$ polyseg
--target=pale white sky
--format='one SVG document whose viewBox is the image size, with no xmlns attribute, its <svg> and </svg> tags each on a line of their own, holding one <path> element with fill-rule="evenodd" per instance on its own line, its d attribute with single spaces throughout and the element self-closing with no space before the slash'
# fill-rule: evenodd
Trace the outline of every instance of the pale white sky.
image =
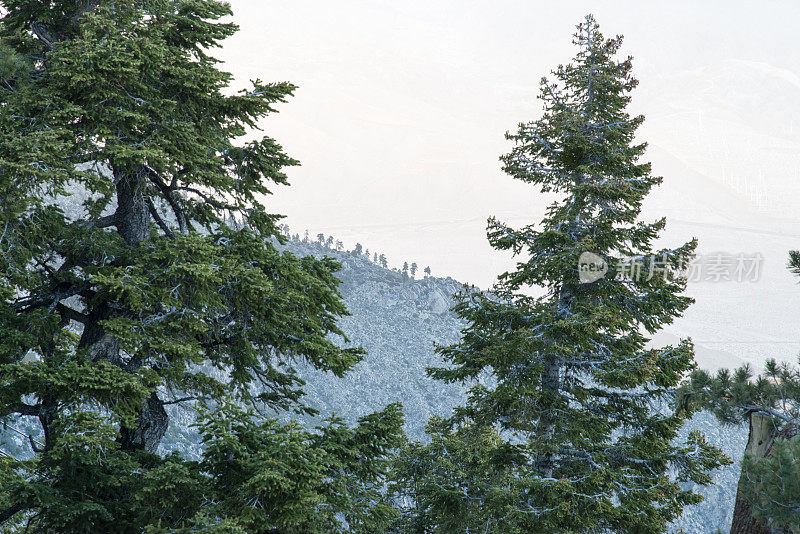
<svg viewBox="0 0 800 534">
<path fill-rule="evenodd" d="M 539 116 L 538 81 L 558 64 L 572 58 L 571 33 L 585 13 L 594 13 L 606 35 L 625 34 L 624 53 L 634 55 L 634 71 L 640 81 L 631 110 L 648 116 L 640 137 L 651 144 L 649 158 L 666 182 L 647 204 L 647 215 L 669 217 L 667 240 L 673 244 L 697 235 L 701 252 L 761 252 L 766 259 L 759 284 L 700 284 L 692 290 L 699 303 L 667 335 L 693 335 L 710 365 L 727 358 L 793 358 L 800 348 L 800 334 L 796 325 L 800 289 L 784 268 L 788 249 L 800 246 L 800 48 L 795 43 L 800 4 L 792 1 L 608 1 L 582 2 L 410 0 L 291 1 L 231 0 L 240 31 L 218 54 L 239 80 L 291 81 L 300 86 L 295 97 L 264 123 L 265 133 L 277 139 L 303 166 L 289 170 L 291 187 L 276 190 L 269 207 L 286 215 L 293 231 L 332 234 L 351 248 L 357 240 L 372 251 L 386 254 L 394 266 L 406 261 L 432 266 L 433 273 L 486 287 L 511 262 L 486 244 L 485 219 L 491 214 L 518 226 L 540 219 L 545 202 L 535 189 L 503 175 L 497 158 L 510 149 L 503 133 Z"/>
</svg>

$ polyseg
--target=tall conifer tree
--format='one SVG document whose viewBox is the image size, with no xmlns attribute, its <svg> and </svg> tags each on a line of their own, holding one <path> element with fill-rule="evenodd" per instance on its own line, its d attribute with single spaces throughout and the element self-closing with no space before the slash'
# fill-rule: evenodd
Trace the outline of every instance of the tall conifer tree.
<svg viewBox="0 0 800 534">
<path fill-rule="evenodd" d="M 646 145 L 634 139 L 643 118 L 626 112 L 636 81 L 631 74 L 631 58 L 617 59 L 622 37 L 605 39 L 592 16 L 588 16 L 574 35 L 577 54 L 572 62 L 553 71 L 554 81 L 541 80 L 542 117 L 507 135 L 515 146 L 502 160 L 506 174 L 558 197 L 540 223 L 516 229 L 490 218 L 488 236 L 493 248 L 512 251 L 519 259 L 516 268 L 502 275 L 490 293 L 464 292 L 454 309 L 468 324 L 459 343 L 438 349 L 449 366 L 429 370 L 432 377 L 449 382 L 479 381 L 470 391 L 468 402 L 448 420 L 431 423 L 432 444 L 412 447 L 398 465 L 398 485 L 413 501 L 400 524 L 414 532 L 584 532 L 606 529 L 622 532 L 661 532 L 685 507 L 701 499 L 679 482 L 709 483 L 709 471 L 724 459 L 697 433 L 683 446 L 672 444 L 688 412 L 673 413 L 668 406 L 672 391 L 694 366 L 692 343 L 686 339 L 674 346 L 649 348 L 650 336 L 685 311 L 692 299 L 682 295 L 686 280 L 674 274 L 693 252 L 695 241 L 667 250 L 655 250 L 653 243 L 666 221 L 639 222 L 642 200 L 662 179 L 651 174 L 651 164 L 641 161 Z M 582 262 L 597 270 L 580 272 Z M 625 258 L 642 258 L 625 266 Z"/>
<path fill-rule="evenodd" d="M 0 417 L 6 422 L 33 418 L 42 435 L 31 439 L 34 456 L 0 461 L 0 527 L 6 532 L 14 522 L 40 532 L 141 532 L 147 525 L 165 529 L 227 524 L 234 531 L 327 532 L 387 516 L 379 494 L 382 455 L 400 435 L 401 416 L 396 406 L 351 431 L 336 420 L 316 435 L 230 411 L 228 401 L 277 410 L 310 411 L 302 403 L 302 383 L 292 364 L 298 358 L 341 376 L 363 356 L 361 348 L 342 348 L 331 339 L 342 334 L 335 321 L 346 312 L 337 289 L 336 262 L 281 254 L 272 243 L 283 238 L 263 203 L 271 185 L 287 183 L 283 168 L 296 164 L 271 137 L 243 141 L 242 137 L 293 92 L 293 84 L 254 82 L 246 91 L 230 92 L 231 79 L 209 52 L 236 31 L 228 3 L 214 0 L 9 0 L 0 2 L 0 392 Z M 201 463 L 155 455 L 169 423 L 165 403 L 200 401 L 221 407 L 202 428 L 208 447 Z M 63 206 L 71 192 L 79 192 L 80 209 L 67 212 Z"/>
</svg>

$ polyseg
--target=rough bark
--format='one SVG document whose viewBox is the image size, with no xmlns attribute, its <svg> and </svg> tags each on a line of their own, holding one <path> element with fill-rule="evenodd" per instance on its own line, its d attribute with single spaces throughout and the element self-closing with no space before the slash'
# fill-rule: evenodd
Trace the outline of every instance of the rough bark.
<svg viewBox="0 0 800 534">
<path fill-rule="evenodd" d="M 741 474 L 737 491 L 733 519 L 730 534 L 771 534 L 772 530 L 767 524 L 754 518 L 752 512 L 752 506 L 742 495 L 742 476 Z M 750 421 L 748 442 L 745 450 L 757 457 L 764 457 L 771 448 L 775 433 L 774 422 L 772 418 L 766 415 L 754 413 L 750 417 Z"/>
<path fill-rule="evenodd" d="M 561 365 L 559 359 L 554 355 L 548 355 L 544 362 L 545 366 L 541 378 L 541 387 L 545 402 L 551 406 L 545 406 L 537 425 L 536 433 L 546 441 L 551 442 L 555 433 L 556 419 L 552 405 L 559 394 L 561 386 L 560 376 L 561 372 Z M 554 456 L 552 452 L 548 451 L 539 453 L 536 460 L 537 468 L 540 475 L 545 478 L 552 478 L 554 470 Z M 570 308 L 571 292 L 562 286 L 558 301 L 558 312 L 561 316 Z"/>
<path fill-rule="evenodd" d="M 117 193 L 117 209 L 115 215 L 117 231 L 129 246 L 135 247 L 150 237 L 151 218 L 146 189 L 146 170 L 142 165 L 134 170 L 114 169 Z M 142 449 L 155 453 L 168 425 L 168 416 L 158 395 L 154 391 L 137 416 L 136 426 L 132 428 L 122 427 L 120 441 L 123 449 L 129 450 Z M 120 351 L 117 345 L 116 352 Z"/>
<path fill-rule="evenodd" d="M 79 348 L 86 348 L 92 360 L 105 360 L 117 365 L 121 364 L 120 350 L 118 341 L 107 333 L 100 323 L 104 320 L 109 319 L 112 315 L 111 309 L 107 303 L 101 303 L 88 315 L 84 325 L 84 329 L 79 344 Z"/>
<path fill-rule="evenodd" d="M 129 246 L 135 247 L 150 237 L 151 217 L 146 190 L 146 176 L 142 166 L 133 170 L 117 167 L 113 167 L 117 196 L 117 208 L 113 218 L 113 223 L 120 235 Z M 132 428 L 122 427 L 119 441 L 125 450 L 145 450 L 155 453 L 168 425 L 168 416 L 155 391 L 142 407 Z M 116 309 L 111 303 L 103 302 L 97 305 L 87 316 L 79 346 L 86 348 L 91 358 L 95 360 L 105 360 L 121 367 L 126 368 L 119 342 L 103 328 L 102 322 L 119 314 L 125 314 L 124 310 Z"/>
<path fill-rule="evenodd" d="M 118 203 L 115 215 L 115 222 L 119 233 L 128 245 L 135 246 L 148 239 L 150 233 L 150 213 L 146 195 L 146 171 L 142 168 L 131 171 L 115 169 L 115 177 Z"/>
<path fill-rule="evenodd" d="M 746 452 L 753 454 L 757 459 L 771 456 L 774 443 L 776 439 L 790 439 L 800 433 L 800 428 L 793 424 L 785 424 L 782 429 L 776 425 L 776 419 L 766 414 L 752 413 L 750 419 L 750 428 Z M 753 517 L 752 506 L 742 495 L 742 473 L 737 491 L 731 534 L 798 534 L 789 530 L 772 528 L 769 524 Z"/>
<path fill-rule="evenodd" d="M 166 432 L 169 420 L 162 402 L 154 391 L 137 417 L 137 426 L 133 428 L 121 427 L 121 433 L 120 442 L 124 450 L 146 450 L 150 452 L 156 452 L 161 440 Z"/>
</svg>

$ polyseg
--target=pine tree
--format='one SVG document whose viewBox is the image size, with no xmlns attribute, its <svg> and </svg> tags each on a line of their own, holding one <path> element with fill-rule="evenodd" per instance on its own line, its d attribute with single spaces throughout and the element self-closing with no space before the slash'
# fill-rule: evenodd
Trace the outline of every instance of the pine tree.
<svg viewBox="0 0 800 534">
<path fill-rule="evenodd" d="M 800 370 L 784 362 L 779 364 L 774 360 L 767 360 L 763 373 L 755 377 L 750 365 L 746 365 L 734 370 L 721 369 L 714 375 L 702 370 L 694 371 L 681 389 L 677 402 L 680 407 L 690 409 L 706 409 L 715 415 L 723 424 L 748 424 L 749 432 L 733 513 L 732 532 L 788 532 L 800 526 L 797 512 L 800 508 L 800 486 L 793 483 L 799 474 L 796 458 L 800 457 L 800 379 Z"/>
<path fill-rule="evenodd" d="M 765 364 L 763 372 L 755 376 L 749 364 L 734 370 L 721 369 L 714 375 L 702 370 L 694 371 L 681 389 L 678 404 L 689 409 L 707 409 L 725 424 L 748 424 L 749 431 L 733 514 L 732 532 L 793 532 L 800 528 L 800 487 L 797 483 L 800 473 L 797 460 L 800 456 L 800 370 L 786 362 L 780 363 L 771 358 Z M 790 251 L 789 270 L 800 276 L 800 251 Z"/>
<path fill-rule="evenodd" d="M 415 262 L 411 264 L 410 269 L 411 276 L 414 277 L 418 269 L 418 267 L 416 263 Z"/>
<path fill-rule="evenodd" d="M 270 137 L 244 142 L 241 138 L 295 90 L 292 84 L 255 81 L 249 89 L 231 95 L 230 77 L 208 52 L 236 31 L 228 4 L 216 0 L 7 1 L 0 26 L 0 416 L 5 424 L 24 418 L 38 422 L 42 436 L 31 440 L 33 458 L 4 458 L 0 464 L 0 522 L 4 531 L 23 521 L 34 532 L 127 532 L 229 524 L 234 532 L 287 526 L 288 531 L 329 532 L 335 517 L 386 517 L 386 508 L 371 487 L 380 485 L 382 456 L 400 436 L 399 413 L 391 407 L 352 431 L 333 421 L 329 429 L 313 435 L 245 418 L 222 427 L 203 426 L 208 441 L 241 448 L 214 457 L 212 447 L 200 464 L 156 454 L 168 425 L 166 403 L 217 406 L 231 401 L 262 410 L 313 413 L 302 401 L 303 383 L 292 364 L 299 359 L 340 376 L 364 356 L 360 348 L 342 348 L 332 340 L 343 335 L 335 321 L 347 313 L 338 291 L 337 262 L 278 252 L 271 240 L 284 241 L 276 224 L 280 217 L 268 213 L 262 201 L 272 185 L 287 183 L 283 168 L 296 164 Z M 298 484 L 315 486 L 314 495 L 302 501 L 276 502 L 274 495 L 291 493 Z M 270 435 L 291 445 L 262 453 L 257 445 Z M 63 206 L 70 192 L 79 192 L 80 210 L 67 213 Z M 323 507 L 330 522 L 317 526 L 312 514 Z M 285 475 L 273 480 L 279 461 L 289 462 Z M 246 222 L 235 228 L 225 223 L 231 220 Z M 376 463 L 374 472 L 359 462 Z"/>
<path fill-rule="evenodd" d="M 616 60 L 622 38 L 605 39 L 591 15 L 577 27 L 574 42 L 579 50 L 573 62 L 554 71 L 555 82 L 542 80 L 543 117 L 506 136 L 516 144 L 502 160 L 507 174 L 557 197 L 541 224 L 515 229 L 490 218 L 488 234 L 492 247 L 511 251 L 519 258 L 516 269 L 501 275 L 492 292 L 463 291 L 454 309 L 467 324 L 460 342 L 437 350 L 450 366 L 429 370 L 432 377 L 449 382 L 475 382 L 466 405 L 456 410 L 447 424 L 432 427 L 431 445 L 407 454 L 422 467 L 416 471 L 401 463 L 397 483 L 414 504 L 404 511 L 403 524 L 420 524 L 426 517 L 451 518 L 447 529 L 433 521 L 425 526 L 432 532 L 561 532 L 570 531 L 661 532 L 686 506 L 702 499 L 678 483 L 685 480 L 708 485 L 710 471 L 725 459 L 696 432 L 681 447 L 672 443 L 689 411 L 673 412 L 668 403 L 680 381 L 695 366 L 691 342 L 685 339 L 675 346 L 647 349 L 649 337 L 688 308 L 691 299 L 682 295 L 686 281 L 675 273 L 694 251 L 694 241 L 670 250 L 654 250 L 652 243 L 666 221 L 638 222 L 642 200 L 662 179 L 651 174 L 650 164 L 639 161 L 646 148 L 633 140 L 642 119 L 625 112 L 636 81 L 631 74 L 631 58 Z M 585 280 L 579 267 L 588 253 L 592 264 L 607 267 L 607 275 Z M 480 457 L 462 453 L 464 440 L 482 443 Z M 631 276 L 619 259 L 642 257 Z M 432 448 L 448 451 L 448 455 L 430 454 Z"/>
<path fill-rule="evenodd" d="M 767 454 L 762 458 L 750 451 L 745 454 L 742 464 L 742 474 L 739 488 L 741 495 L 737 495 L 737 502 L 746 501 L 753 517 L 753 523 L 747 523 L 748 528 L 757 521 L 764 530 L 774 534 L 790 534 L 800 531 L 800 438 L 798 434 L 800 430 L 796 425 L 790 427 L 786 426 L 770 440 Z M 733 526 L 736 525 L 739 515 L 735 513 Z"/>
<path fill-rule="evenodd" d="M 426 266 L 424 270 L 424 274 L 427 276 L 431 276 L 431 270 L 429 266 Z"/>
</svg>

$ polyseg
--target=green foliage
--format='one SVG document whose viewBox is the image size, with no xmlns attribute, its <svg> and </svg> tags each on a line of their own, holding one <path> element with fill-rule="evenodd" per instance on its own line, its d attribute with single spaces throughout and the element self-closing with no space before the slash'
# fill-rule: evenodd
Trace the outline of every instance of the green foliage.
<svg viewBox="0 0 800 534">
<path fill-rule="evenodd" d="M 746 453 L 742 463 L 743 474 L 742 481 L 743 496 L 752 503 L 754 517 L 768 522 L 772 527 L 795 531 L 800 527 L 800 438 L 796 437 L 790 439 L 776 439 L 769 456 L 765 458 L 755 458 L 751 453 Z"/>
<path fill-rule="evenodd" d="M 280 532 L 326 533 L 331 532 L 381 532 L 394 514 L 394 509 L 382 489 L 388 466 L 385 455 L 402 443 L 402 413 L 399 405 L 391 405 L 382 412 L 362 418 L 354 429 L 348 428 L 341 419 L 332 417 L 315 432 L 304 431 L 295 424 L 283 425 L 275 420 L 257 422 L 252 416 L 231 405 L 207 417 L 200 427 L 206 449 L 203 464 L 209 472 L 213 494 L 220 496 L 203 512 L 225 517 L 234 517 L 247 532 L 259 532 L 272 528 Z"/>
<path fill-rule="evenodd" d="M 434 416 L 426 428 L 431 440 L 430 444 L 411 443 L 399 452 L 392 475 L 392 490 L 402 501 L 410 504 L 392 527 L 398 532 L 433 532 L 438 533 L 497 531 L 500 523 L 494 518 L 502 517 L 512 509 L 514 481 L 513 458 L 503 456 L 515 454 L 513 450 L 505 445 L 496 430 L 483 426 L 464 426 L 454 430 L 448 421 Z M 517 529 L 505 529 L 511 526 L 505 523 L 503 532 L 522 532 Z"/>
<path fill-rule="evenodd" d="M 117 431 L 100 415 L 83 411 L 62 419 L 56 445 L 40 458 L 16 463 L 5 460 L 0 471 L 6 489 L 17 498 L 32 503 L 39 513 L 28 522 L 28 528 L 43 532 L 246 532 L 278 531 L 287 533 L 382 532 L 396 513 L 383 490 L 388 466 L 387 455 L 403 442 L 401 406 L 392 404 L 383 411 L 362 418 L 354 429 L 334 417 L 311 433 L 293 423 L 284 426 L 273 419 L 262 420 L 234 405 L 226 405 L 201 417 L 200 428 L 205 447 L 203 459 L 193 463 L 173 454 L 164 458 L 142 451 L 123 451 L 115 439 Z"/>
<path fill-rule="evenodd" d="M 766 435 L 759 436 L 758 448 L 760 456 L 755 456 L 751 450 L 745 451 L 737 495 L 752 504 L 752 516 L 774 527 L 788 530 L 800 528 L 800 468 L 797 459 L 800 454 L 800 442 L 796 436 L 800 410 L 800 369 L 786 362 L 779 363 L 772 359 L 766 362 L 764 372 L 755 376 L 748 364 L 733 371 L 722 369 L 713 376 L 705 371 L 695 370 L 680 390 L 677 402 L 679 408 L 691 410 L 705 409 L 715 414 L 720 421 L 731 424 L 747 423 L 754 414 L 767 417 Z"/>
<path fill-rule="evenodd" d="M 734 424 L 748 422 L 751 413 L 758 413 L 775 418 L 781 424 L 798 420 L 800 416 L 800 370 L 787 362 L 778 363 L 773 358 L 765 363 L 764 373 L 755 376 L 750 365 L 746 364 L 736 370 L 721 369 L 713 376 L 705 370 L 695 370 L 679 390 L 677 405 L 690 410 L 707 409 L 716 415 L 722 422 Z"/>
<path fill-rule="evenodd" d="M 199 462 L 155 454 L 168 423 L 165 401 L 213 410 L 224 400 L 262 410 L 313 413 L 302 401 L 302 383 L 293 366 L 299 359 L 340 377 L 363 357 L 363 349 L 348 347 L 336 320 L 347 313 L 338 291 L 337 262 L 279 252 L 278 215 L 270 214 L 263 204 L 273 185 L 286 184 L 285 167 L 298 164 L 271 138 L 244 139 L 295 90 L 293 84 L 255 81 L 238 93 L 209 52 L 236 31 L 229 4 L 214 0 L 54 0 L 5 0 L 0 21 L 0 418 L 6 423 L 38 424 L 42 434 L 30 457 L 3 458 L 0 468 L 0 523 L 3 529 L 25 528 L 33 532 L 239 532 L 278 528 L 296 532 L 327 532 L 343 528 L 343 521 L 361 532 L 379 528 L 393 513 L 381 492 L 386 456 L 400 438 L 400 410 L 395 406 L 368 417 L 352 430 L 336 419 L 314 433 L 270 420 L 260 423 L 247 413 L 217 412 L 222 419 L 202 423 L 208 454 Z"/>
<path fill-rule="evenodd" d="M 542 117 L 507 136 L 516 146 L 502 159 L 506 173 L 557 197 L 542 222 L 516 230 L 492 218 L 487 233 L 493 248 L 512 251 L 519 259 L 515 270 L 504 273 L 490 293 L 462 292 L 454 309 L 468 323 L 458 344 L 438 348 L 449 366 L 428 370 L 433 378 L 451 382 L 473 382 L 468 402 L 449 419 L 431 424 L 431 445 L 408 447 L 399 467 L 399 486 L 410 480 L 401 528 L 409 532 L 467 531 L 498 532 L 566 532 L 608 529 L 620 532 L 663 532 L 686 506 L 701 499 L 680 482 L 710 483 L 709 472 L 727 460 L 696 433 L 682 446 L 673 443 L 689 411 L 672 412 L 668 404 L 678 384 L 695 365 L 690 340 L 670 347 L 648 348 L 649 336 L 677 317 L 692 303 L 684 294 L 685 279 L 675 274 L 694 252 L 694 241 L 672 249 L 657 250 L 651 245 L 666 221 L 638 222 L 642 200 L 662 179 L 651 174 L 650 164 L 639 161 L 647 145 L 635 142 L 635 134 L 644 117 L 631 117 L 625 110 L 637 81 L 631 75 L 631 59 L 616 60 L 622 38 L 604 39 L 591 15 L 578 28 L 574 42 L 579 49 L 573 62 L 553 70 L 555 81 L 541 81 Z M 585 251 L 601 256 L 610 268 L 606 276 L 586 283 L 580 279 L 579 260 Z M 623 276 L 618 260 L 641 256 L 639 276 Z"/>
</svg>

